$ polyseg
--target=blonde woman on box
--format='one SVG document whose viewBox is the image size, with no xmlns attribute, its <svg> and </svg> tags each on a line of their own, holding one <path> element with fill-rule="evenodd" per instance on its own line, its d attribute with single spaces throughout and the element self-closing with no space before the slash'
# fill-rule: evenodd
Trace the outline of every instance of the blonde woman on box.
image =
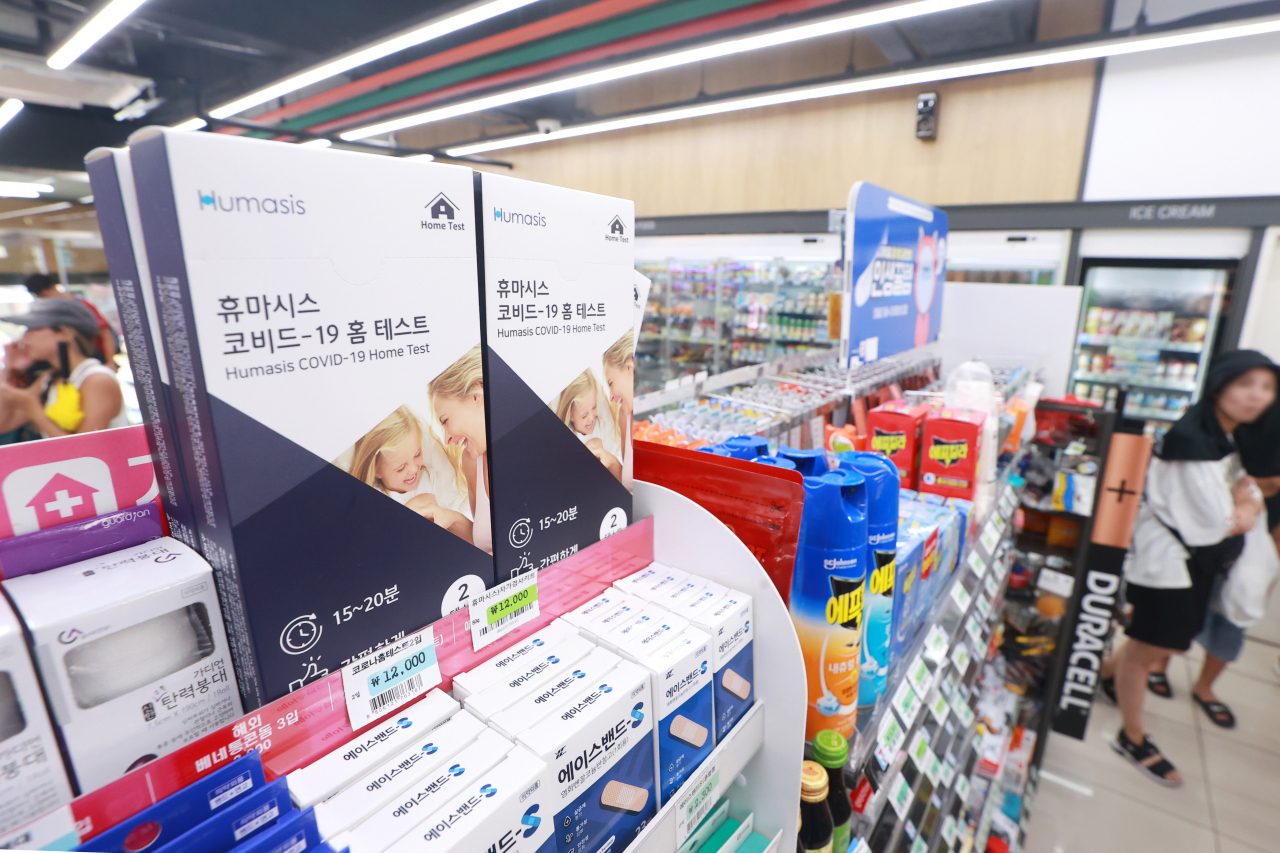
<svg viewBox="0 0 1280 853">
<path fill-rule="evenodd" d="M 606 450 L 598 427 L 601 423 L 599 408 L 600 389 L 589 368 L 581 374 L 561 393 L 557 408 L 557 417 L 564 422 L 615 478 L 622 480 L 622 464 L 615 455 Z M 615 417 L 615 430 L 619 428 Z"/>
<path fill-rule="evenodd" d="M 487 462 L 487 438 L 485 424 L 484 383 L 481 348 L 478 344 L 429 383 L 427 391 L 434 422 L 444 434 L 447 446 L 459 448 L 462 454 L 462 473 L 466 480 L 473 521 L 470 541 L 477 547 L 489 554 L 493 553 L 491 514 L 489 504 L 489 476 Z"/>
</svg>

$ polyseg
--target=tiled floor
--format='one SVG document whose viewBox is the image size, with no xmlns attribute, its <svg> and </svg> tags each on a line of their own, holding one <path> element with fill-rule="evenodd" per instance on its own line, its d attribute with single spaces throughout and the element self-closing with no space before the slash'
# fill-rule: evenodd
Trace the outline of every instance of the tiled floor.
<svg viewBox="0 0 1280 853">
<path fill-rule="evenodd" d="M 1202 658 L 1196 645 L 1189 656 L 1172 660 L 1168 674 L 1176 697 L 1167 701 L 1148 693 L 1146 717 L 1149 734 L 1185 777 L 1182 788 L 1166 789 L 1147 779 L 1107 745 L 1120 725 L 1119 710 L 1104 700 L 1095 704 L 1085 742 L 1051 735 L 1025 847 L 1027 853 L 1273 853 L 1280 850 L 1280 679 L 1273 670 L 1280 648 L 1250 639 L 1241 657 L 1214 685 L 1219 698 L 1231 707 L 1239 722 L 1235 730 L 1218 729 L 1191 700 L 1189 688 Z"/>
</svg>

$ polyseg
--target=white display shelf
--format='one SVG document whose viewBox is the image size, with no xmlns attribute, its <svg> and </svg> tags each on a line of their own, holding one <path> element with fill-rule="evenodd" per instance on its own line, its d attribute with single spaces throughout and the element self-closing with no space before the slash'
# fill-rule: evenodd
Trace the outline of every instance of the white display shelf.
<svg viewBox="0 0 1280 853">
<path fill-rule="evenodd" d="M 795 847 L 807 703 L 807 687 L 803 655 L 787 608 L 764 569 L 736 535 L 702 506 L 671 490 L 637 479 L 634 491 L 635 518 L 654 517 L 654 560 L 666 566 L 683 569 L 752 596 L 753 606 L 754 687 L 756 706 L 712 753 L 720 762 L 720 783 L 710 802 L 727 794 L 735 817 L 753 813 L 755 831 L 777 841 L 779 850 L 788 851 Z M 643 853 L 674 853 L 678 845 L 678 812 L 682 799 L 693 794 L 701 774 L 696 771 L 628 850 Z"/>
<path fill-rule="evenodd" d="M 1098 346 L 1119 346 L 1152 349 L 1170 352 L 1176 352 L 1199 353 L 1203 351 L 1203 343 L 1128 337 L 1081 332 L 1078 336 L 1079 344 Z"/>
</svg>

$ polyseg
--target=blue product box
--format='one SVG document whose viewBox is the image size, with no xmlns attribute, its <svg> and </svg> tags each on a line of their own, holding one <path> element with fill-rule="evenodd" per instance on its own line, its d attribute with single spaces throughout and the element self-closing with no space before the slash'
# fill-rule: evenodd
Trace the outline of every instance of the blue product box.
<svg viewBox="0 0 1280 853">
<path fill-rule="evenodd" d="M 286 779 L 280 778 L 247 796 L 158 849 L 157 853 L 223 853 L 271 827 L 295 809 L 289 795 Z"/>
<path fill-rule="evenodd" d="M 251 840 L 233 848 L 234 853 L 302 853 L 315 850 L 323 844 L 316 822 L 313 809 L 302 811 L 295 811 L 284 817 L 272 828 L 259 834 Z"/>
<path fill-rule="evenodd" d="M 890 650 L 890 671 L 898 665 L 915 635 L 915 626 L 911 619 L 915 610 L 913 599 L 918 593 L 919 580 L 923 564 L 925 542 L 922 537 L 909 535 L 906 529 L 900 528 L 897 544 L 896 571 L 891 623 Z"/>
<path fill-rule="evenodd" d="M 263 789 L 265 782 L 260 755 L 254 750 L 147 808 L 75 849 L 97 853 L 123 853 L 148 849 L 168 843 L 212 816 L 236 804 L 249 794 Z"/>
</svg>

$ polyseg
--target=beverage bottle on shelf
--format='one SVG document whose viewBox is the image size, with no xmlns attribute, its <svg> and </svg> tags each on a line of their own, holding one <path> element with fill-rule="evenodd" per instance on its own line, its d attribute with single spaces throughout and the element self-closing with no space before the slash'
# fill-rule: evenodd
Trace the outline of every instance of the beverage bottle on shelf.
<svg viewBox="0 0 1280 853">
<path fill-rule="evenodd" d="M 853 812 L 851 801 L 844 777 L 844 766 L 848 759 L 848 740 L 837 732 L 830 730 L 817 732 L 813 741 L 813 759 L 827 770 L 829 789 L 827 800 L 833 824 L 833 851 L 847 851 L 850 841 L 852 816 Z"/>
<path fill-rule="evenodd" d="M 895 584 L 898 518 L 899 476 L 895 464 L 881 453 L 851 451 L 836 454 L 839 467 L 861 474 L 866 480 L 868 527 L 868 546 L 870 554 L 864 604 L 864 634 L 860 672 L 859 707 L 869 711 L 885 691 L 890 659 L 891 627 Z"/>
<path fill-rule="evenodd" d="M 834 827 L 831 813 L 827 801 L 829 786 L 826 770 L 816 762 L 805 760 L 802 766 L 801 811 L 798 849 L 804 853 L 833 853 Z"/>
<path fill-rule="evenodd" d="M 796 559 L 789 596 L 789 607 L 806 663 L 808 703 L 805 739 L 812 740 L 818 731 L 832 729 L 851 739 L 856 728 L 859 681 L 858 669 L 862 641 L 863 601 L 868 556 L 865 479 L 853 471 L 839 470 L 804 479 L 805 497 Z"/>
</svg>

